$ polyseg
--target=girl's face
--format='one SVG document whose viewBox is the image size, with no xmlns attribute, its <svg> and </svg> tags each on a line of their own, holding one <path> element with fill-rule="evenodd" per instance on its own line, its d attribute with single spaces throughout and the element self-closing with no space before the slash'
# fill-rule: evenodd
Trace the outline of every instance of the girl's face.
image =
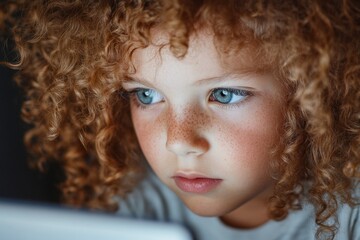
<svg viewBox="0 0 360 240">
<path fill-rule="evenodd" d="M 134 127 L 142 150 L 147 160 L 162 182 L 175 192 L 192 211 L 200 215 L 211 216 L 225 216 L 238 213 L 247 206 L 266 208 L 266 202 L 273 185 L 269 170 L 269 165 L 271 158 L 271 150 L 279 141 L 279 128 L 282 124 L 282 98 L 283 92 L 280 84 L 270 73 L 256 73 L 256 60 L 239 51 L 237 56 L 227 59 L 225 64 L 221 61 L 210 34 L 202 33 L 191 39 L 188 53 L 184 59 L 176 59 L 167 47 L 163 48 L 159 52 L 159 47 L 153 45 L 143 49 L 136 50 L 134 56 L 135 73 L 131 75 L 131 79 L 123 83 L 123 88 L 131 93 L 131 110 Z M 156 41 L 160 42 L 165 39 L 160 33 Z"/>
</svg>

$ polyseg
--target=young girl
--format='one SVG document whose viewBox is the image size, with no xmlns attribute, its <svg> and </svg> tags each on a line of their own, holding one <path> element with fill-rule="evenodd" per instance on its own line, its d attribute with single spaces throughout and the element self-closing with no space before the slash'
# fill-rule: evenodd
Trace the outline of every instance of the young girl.
<svg viewBox="0 0 360 240">
<path fill-rule="evenodd" d="M 189 227 L 197 239 L 360 239 L 359 201 L 360 128 L 360 1 L 238 1 L 134 0 L 70 1 L 7 2 L 4 8 L 11 22 L 18 16 L 13 32 L 19 55 L 19 63 L 7 64 L 20 69 L 17 81 L 27 94 L 23 109 L 23 118 L 33 126 L 24 137 L 32 156 L 31 160 L 41 169 L 50 161 L 56 161 L 63 166 L 64 180 L 61 186 L 64 202 L 71 205 L 119 212 L 119 214 L 181 223 Z"/>
</svg>

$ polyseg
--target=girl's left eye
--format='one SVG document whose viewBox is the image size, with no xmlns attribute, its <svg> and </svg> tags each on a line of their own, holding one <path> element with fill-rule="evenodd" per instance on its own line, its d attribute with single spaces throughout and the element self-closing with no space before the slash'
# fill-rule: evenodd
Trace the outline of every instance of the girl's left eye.
<svg viewBox="0 0 360 240">
<path fill-rule="evenodd" d="M 209 100 L 214 102 L 218 102 L 221 104 L 231 104 L 240 102 L 246 99 L 251 93 L 248 91 L 239 89 L 225 88 L 217 88 L 213 90 L 212 90 Z"/>
</svg>

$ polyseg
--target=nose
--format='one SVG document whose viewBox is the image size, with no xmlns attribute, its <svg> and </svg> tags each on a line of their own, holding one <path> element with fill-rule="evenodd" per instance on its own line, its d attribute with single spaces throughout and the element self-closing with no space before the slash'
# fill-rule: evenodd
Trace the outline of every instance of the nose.
<svg viewBox="0 0 360 240">
<path fill-rule="evenodd" d="M 203 154 L 209 150 L 210 146 L 208 140 L 201 134 L 204 130 L 204 119 L 200 121 L 201 116 L 191 115 L 192 116 L 185 117 L 181 119 L 174 117 L 168 118 L 168 124 L 167 135 L 166 148 L 178 156 L 199 156 Z"/>
</svg>

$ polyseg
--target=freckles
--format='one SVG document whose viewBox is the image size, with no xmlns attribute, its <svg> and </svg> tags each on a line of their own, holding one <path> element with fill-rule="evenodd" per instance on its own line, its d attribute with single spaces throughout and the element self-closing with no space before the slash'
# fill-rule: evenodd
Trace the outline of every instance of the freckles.
<svg viewBox="0 0 360 240">
<path fill-rule="evenodd" d="M 184 109 L 181 113 L 177 115 L 172 111 L 165 120 L 163 119 L 162 121 L 166 121 L 167 126 L 168 138 L 171 139 L 193 139 L 195 135 L 209 127 L 211 127 L 211 119 L 206 114 L 201 111 L 197 112 L 189 106 L 188 108 Z"/>
<path fill-rule="evenodd" d="M 278 130 L 281 117 L 281 113 L 278 106 L 273 103 L 261 102 L 263 103 L 256 108 L 251 107 L 245 116 L 245 117 L 240 116 L 238 121 L 228 120 L 222 119 L 218 126 L 218 144 L 223 147 L 223 151 L 227 153 L 228 158 L 234 163 L 241 168 L 247 168 L 249 169 L 263 166 L 265 169 L 270 161 L 271 151 L 279 139 L 279 132 Z"/>
<path fill-rule="evenodd" d="M 222 147 L 224 152 L 228 158 L 229 166 L 233 167 L 234 162 L 239 168 L 248 168 L 251 166 L 254 156 L 256 146 L 258 146 L 254 140 L 254 136 L 251 135 L 251 131 L 249 131 L 245 128 L 241 128 L 228 125 L 230 126 L 224 126 L 220 127 L 221 136 L 220 136 L 218 144 Z"/>
<path fill-rule="evenodd" d="M 158 139 L 160 129 L 158 125 L 156 124 L 150 124 L 145 120 L 143 120 L 143 116 L 140 114 L 133 114 L 133 122 L 135 129 L 135 130 L 141 149 L 148 161 L 150 161 L 158 156 L 159 152 L 158 153 L 159 145 Z"/>
</svg>

